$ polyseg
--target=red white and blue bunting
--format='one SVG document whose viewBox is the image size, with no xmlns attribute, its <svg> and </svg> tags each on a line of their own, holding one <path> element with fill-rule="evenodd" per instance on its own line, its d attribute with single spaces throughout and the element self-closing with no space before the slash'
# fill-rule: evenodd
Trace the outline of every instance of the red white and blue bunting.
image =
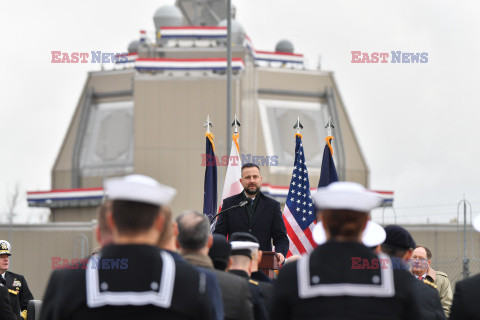
<svg viewBox="0 0 480 320">
<path fill-rule="evenodd" d="M 68 207 L 91 206 L 99 205 L 101 202 L 104 195 L 103 188 L 86 188 L 82 189 L 68 189 L 44 191 L 27 192 L 27 202 L 30 207 Z M 289 186 L 277 186 L 269 184 L 262 184 L 261 191 L 268 196 L 276 198 L 282 202 L 283 199 L 287 197 L 289 189 Z M 383 205 L 388 207 L 393 205 L 394 196 L 394 192 L 388 191 L 377 191 L 371 190 L 378 193 L 384 198 Z M 310 188 L 312 196 L 316 192 L 317 188 Z"/>
<path fill-rule="evenodd" d="M 46 191 L 41 191 L 27 192 L 27 202 L 30 207 L 73 207 L 99 205 L 104 195 L 103 188 L 84 188 L 82 189 L 65 189 Z"/>
</svg>

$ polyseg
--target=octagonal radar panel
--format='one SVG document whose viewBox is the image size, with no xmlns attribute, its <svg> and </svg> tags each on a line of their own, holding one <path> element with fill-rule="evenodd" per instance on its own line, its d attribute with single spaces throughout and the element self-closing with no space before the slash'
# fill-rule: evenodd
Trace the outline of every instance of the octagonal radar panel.
<svg viewBox="0 0 480 320">
<path fill-rule="evenodd" d="M 222 20 L 227 18 L 227 5 L 226 0 L 177 0 L 176 5 L 181 11 L 188 25 L 197 26 L 215 26 Z M 233 5 L 232 8 L 233 11 Z"/>
</svg>

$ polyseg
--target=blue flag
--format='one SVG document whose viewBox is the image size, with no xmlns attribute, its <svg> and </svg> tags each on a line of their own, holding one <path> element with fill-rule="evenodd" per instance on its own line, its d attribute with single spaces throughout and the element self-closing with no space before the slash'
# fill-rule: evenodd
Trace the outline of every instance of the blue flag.
<svg viewBox="0 0 480 320">
<path fill-rule="evenodd" d="M 327 186 L 332 182 L 338 181 L 338 177 L 332 155 L 330 141 L 334 137 L 327 137 L 327 144 L 325 145 L 322 162 L 320 177 L 318 188 Z"/>
<path fill-rule="evenodd" d="M 205 165 L 206 167 L 205 171 L 204 186 L 204 196 L 203 213 L 207 215 L 210 220 L 216 214 L 217 208 L 217 165 L 215 159 L 213 140 L 213 133 L 206 137 L 206 160 Z"/>
</svg>

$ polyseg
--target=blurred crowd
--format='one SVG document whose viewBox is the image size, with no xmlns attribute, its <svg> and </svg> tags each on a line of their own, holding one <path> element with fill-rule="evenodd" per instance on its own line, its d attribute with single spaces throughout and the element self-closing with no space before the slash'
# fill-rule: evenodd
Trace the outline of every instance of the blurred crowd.
<svg viewBox="0 0 480 320">
<path fill-rule="evenodd" d="M 314 197 L 316 221 L 312 234 L 318 246 L 310 253 L 300 256 L 288 256 L 276 270 L 260 270 L 265 255 L 256 236 L 248 232 L 233 232 L 227 236 L 211 232 L 210 221 L 204 214 L 193 211 L 184 211 L 174 217 L 168 206 L 177 191 L 146 176 L 133 175 L 106 180 L 105 189 L 108 197 L 98 210 L 98 225 L 95 232 L 100 247 L 95 250 L 84 268 L 72 268 L 56 270 L 52 273 L 41 304 L 31 304 L 34 299 L 23 276 L 9 271 L 9 258 L 13 251 L 9 242 L 0 240 L 0 319 L 107 319 L 327 319 L 480 319 L 480 306 L 476 301 L 480 295 L 480 278 L 476 276 L 458 283 L 454 294 L 446 274 L 431 268 L 432 253 L 429 248 L 417 244 L 408 231 L 397 225 L 382 227 L 370 221 L 369 212 L 380 204 L 380 197 L 355 183 L 336 182 L 318 190 Z M 273 261 L 270 268 L 275 269 Z"/>
</svg>

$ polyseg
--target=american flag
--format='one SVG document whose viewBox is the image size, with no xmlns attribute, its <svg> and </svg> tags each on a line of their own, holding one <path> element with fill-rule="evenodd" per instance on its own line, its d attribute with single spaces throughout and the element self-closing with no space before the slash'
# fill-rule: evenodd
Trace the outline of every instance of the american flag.
<svg viewBox="0 0 480 320">
<path fill-rule="evenodd" d="M 315 224 L 315 213 L 310 190 L 310 186 L 308 176 L 308 171 L 306 166 L 301 134 L 296 134 L 296 142 L 294 168 L 285 207 L 283 213 L 283 217 L 290 242 L 289 252 L 287 256 L 302 254 L 312 251 L 316 245 L 312 236 L 312 231 Z"/>
</svg>

